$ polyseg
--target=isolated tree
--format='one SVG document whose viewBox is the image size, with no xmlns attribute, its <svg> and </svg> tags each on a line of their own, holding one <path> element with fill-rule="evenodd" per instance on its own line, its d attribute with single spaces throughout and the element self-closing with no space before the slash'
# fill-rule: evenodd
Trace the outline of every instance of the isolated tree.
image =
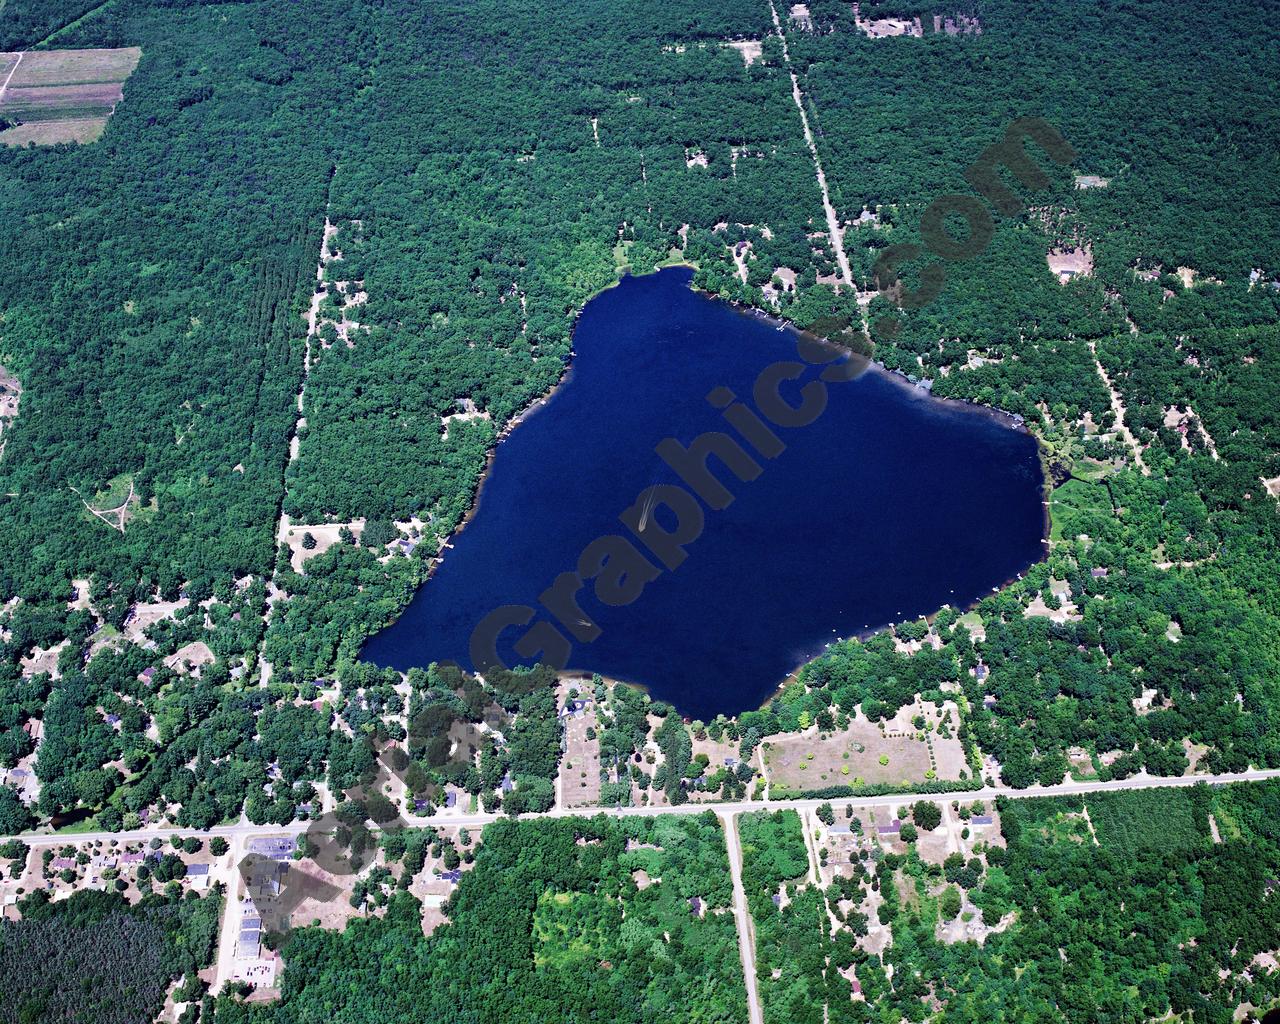
<svg viewBox="0 0 1280 1024">
<path fill-rule="evenodd" d="M 918 801 L 912 807 L 912 817 L 915 824 L 924 831 L 932 831 L 940 825 L 942 816 L 940 808 L 931 801 Z"/>
</svg>

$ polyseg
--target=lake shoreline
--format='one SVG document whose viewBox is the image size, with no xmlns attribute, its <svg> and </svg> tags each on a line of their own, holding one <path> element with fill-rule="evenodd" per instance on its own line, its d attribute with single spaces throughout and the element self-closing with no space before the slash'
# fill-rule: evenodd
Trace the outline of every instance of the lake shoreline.
<svg viewBox="0 0 1280 1024">
<path fill-rule="evenodd" d="M 691 264 L 680 262 L 665 265 L 648 274 L 621 273 L 616 280 L 593 294 L 575 314 L 570 334 L 570 349 L 561 375 L 553 385 L 505 423 L 495 435 L 477 480 L 475 495 L 465 514 L 447 537 L 442 538 L 437 554 L 424 559 L 430 562 L 414 594 L 429 584 L 444 560 L 444 554 L 478 514 L 501 443 L 521 425 L 533 419 L 574 378 L 578 355 L 574 346 L 582 315 L 591 300 L 620 286 L 628 277 L 649 278 L 669 269 L 683 268 L 697 270 Z M 937 395 L 874 359 L 868 359 L 866 367 L 919 401 L 940 403 L 932 409 L 978 414 L 1000 426 L 1028 436 L 1035 440 L 1040 473 L 1044 513 L 1040 533 L 1040 556 L 993 589 L 997 593 L 1021 579 L 1030 567 L 1048 555 L 1050 522 L 1047 494 L 1052 488 L 1045 447 L 1029 429 L 1023 417 L 989 405 Z M 804 331 L 780 316 L 734 300 L 727 300 L 695 287 L 691 281 L 684 284 L 688 290 L 787 335 L 790 341 L 801 334 L 826 344 L 835 344 Z M 757 707 L 764 708 L 786 687 L 793 684 L 804 666 L 822 657 L 835 641 L 820 646 L 802 656 L 796 665 L 788 671 Z M 893 619 L 840 638 L 864 640 L 894 626 Z M 946 607 L 954 607 L 962 614 L 976 607 L 987 595 L 981 594 L 962 607 L 945 604 L 923 616 L 931 621 Z M 610 676 L 616 682 L 650 692 L 650 684 L 621 678 L 614 672 Z M 569 668 L 560 675 L 564 678 L 591 678 L 592 670 Z M 375 634 L 390 627 L 405 615 L 408 605 L 376 630 Z M 732 713 L 734 718 L 751 708 L 744 708 Z"/>
</svg>

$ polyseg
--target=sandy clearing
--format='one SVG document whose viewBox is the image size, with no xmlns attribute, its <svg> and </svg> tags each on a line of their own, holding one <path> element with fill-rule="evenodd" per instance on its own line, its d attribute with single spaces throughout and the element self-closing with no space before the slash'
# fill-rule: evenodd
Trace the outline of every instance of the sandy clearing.
<svg viewBox="0 0 1280 1024">
<path fill-rule="evenodd" d="M 1064 247 L 1051 249 L 1045 256 L 1050 270 L 1058 277 L 1060 283 L 1064 284 L 1076 277 L 1087 277 L 1092 275 L 1093 263 L 1091 248 L 1087 243 L 1082 246 L 1069 248 Z"/>
<path fill-rule="evenodd" d="M 1262 479 L 1262 482 L 1268 494 L 1276 498 L 1280 498 L 1280 476 L 1269 479 Z"/>
<path fill-rule="evenodd" d="M 471 398 L 460 399 L 458 404 L 462 407 L 461 411 L 441 417 L 442 432 L 441 439 L 448 440 L 450 424 L 454 422 L 491 421 L 491 413 L 487 410 L 480 410 Z"/>
<path fill-rule="evenodd" d="M 157 623 L 174 617 L 177 611 L 186 607 L 190 603 L 186 597 L 175 601 L 158 601 L 136 604 L 130 611 L 123 628 L 124 636 L 133 643 L 142 643 L 146 638 L 145 631 Z"/>
<path fill-rule="evenodd" d="M 725 45 L 738 51 L 742 57 L 746 67 L 750 67 L 755 61 L 762 58 L 763 46 L 762 42 L 758 40 L 729 41 Z"/>
<path fill-rule="evenodd" d="M 1096 175 L 1076 174 L 1074 177 L 1074 185 L 1077 190 L 1085 190 L 1097 188 L 1107 188 L 1109 185 L 1109 179 Z"/>
<path fill-rule="evenodd" d="M 908 36 L 918 38 L 923 36 L 923 26 L 919 16 L 912 19 L 890 18 L 874 18 L 862 19 L 860 5 L 856 1 L 853 5 L 853 11 L 857 28 L 872 39 Z"/>
<path fill-rule="evenodd" d="M 201 641 L 195 641 L 184 646 L 164 660 L 164 664 L 172 670 L 180 674 L 193 674 L 198 676 L 201 666 L 213 663 L 216 659 L 208 645 Z"/>
<path fill-rule="evenodd" d="M 349 529 L 359 540 L 365 525 L 365 520 L 361 518 L 347 523 L 303 524 L 287 524 L 279 539 L 288 544 L 291 555 L 291 565 L 295 572 L 302 573 L 304 563 L 309 559 L 324 553 L 331 547 L 341 542 L 340 534 L 344 528 Z M 308 550 L 303 546 L 304 538 L 307 533 L 311 534 L 316 541 L 316 546 Z"/>
<path fill-rule="evenodd" d="M 2 459 L 5 445 L 4 434 L 14 419 L 18 416 L 20 407 L 23 390 L 18 379 L 6 370 L 4 366 L 0 364 L 0 457 Z"/>
</svg>

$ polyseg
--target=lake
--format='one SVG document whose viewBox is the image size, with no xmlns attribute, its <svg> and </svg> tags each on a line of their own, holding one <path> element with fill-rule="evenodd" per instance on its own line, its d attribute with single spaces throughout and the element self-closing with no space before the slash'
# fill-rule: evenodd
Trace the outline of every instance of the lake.
<svg viewBox="0 0 1280 1024">
<path fill-rule="evenodd" d="M 569 668 L 639 684 L 686 715 L 705 719 L 759 707 L 787 675 L 833 640 L 982 598 L 1044 556 L 1043 478 L 1035 440 L 999 413 L 940 400 L 877 368 L 822 384 L 823 367 L 798 358 L 799 334 L 691 290 L 689 269 L 674 268 L 643 277 L 628 277 L 587 304 L 576 326 L 572 371 L 564 383 L 499 444 L 472 517 L 399 620 L 369 640 L 361 657 L 401 670 L 449 659 L 474 669 L 473 636 L 498 635 L 492 649 L 506 666 L 555 659 Z M 723 413 L 707 397 L 726 387 L 741 401 Z M 704 467 L 695 438 L 717 431 Z M 630 508 L 633 531 L 618 520 Z"/>
</svg>

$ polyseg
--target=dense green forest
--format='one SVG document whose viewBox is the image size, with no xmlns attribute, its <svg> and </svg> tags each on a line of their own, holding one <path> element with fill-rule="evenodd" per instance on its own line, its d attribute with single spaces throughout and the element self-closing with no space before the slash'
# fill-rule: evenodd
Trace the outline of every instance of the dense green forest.
<svg viewBox="0 0 1280 1024">
<path fill-rule="evenodd" d="M 964 172 L 1017 116 L 1045 116 L 1076 150 L 1018 215 L 1001 217 L 981 258 L 948 263 L 945 288 L 927 307 L 893 313 L 899 332 L 876 347 L 885 364 L 931 380 L 936 393 L 1001 406 L 1027 417 L 1054 471 L 1053 546 L 1046 562 L 968 617 L 897 625 L 899 640 L 932 629 L 939 648 L 903 655 L 887 637 L 838 645 L 768 707 L 742 716 L 731 733 L 746 745 L 809 720 L 828 730 L 857 708 L 883 720 L 917 694 L 964 699 L 963 739 L 995 759 L 986 771 L 1015 786 L 1086 776 L 1279 765 L 1277 514 L 1262 481 L 1280 476 L 1276 274 L 1275 126 L 1256 112 L 1274 104 L 1276 28 L 1250 9 L 1186 8 L 1171 26 L 1160 4 L 971 5 L 983 33 L 870 39 L 845 4 L 814 2 L 811 28 L 786 20 L 789 70 L 767 4 L 730 11 L 690 0 L 618 16 L 603 0 L 549 17 L 535 4 L 311 4 L 303 14 L 278 4 L 114 1 L 85 16 L 63 7 L 57 46 L 141 45 L 144 54 L 101 143 L 0 152 L 0 362 L 24 387 L 0 462 L 0 765 L 36 768 L 44 815 L 80 805 L 114 828 L 162 801 L 191 825 L 228 819 L 246 802 L 253 820 L 287 820 L 326 776 L 344 789 L 370 754 L 329 731 L 336 717 L 384 740 L 407 736 L 412 707 L 465 704 L 465 685 L 401 680 L 353 664 L 364 636 L 396 615 L 425 576 L 433 548 L 465 514 L 496 435 L 563 373 L 577 311 L 619 272 L 685 259 L 708 291 L 834 331 L 860 316 L 852 297 L 823 285 L 837 269 L 787 72 L 796 71 L 838 214 L 848 222 L 843 243 L 863 287 L 886 245 L 921 240 L 920 216 L 934 197 L 973 189 Z M 410 750 L 424 795 L 449 782 L 479 796 L 519 764 L 516 810 L 546 803 L 555 708 L 547 686 L 533 694 L 485 696 L 524 726 L 468 767 L 433 762 L 426 742 Z M 633 762 L 648 732 L 613 729 L 608 801 L 629 802 L 631 779 L 682 800 L 691 754 L 674 718 L 658 739 L 664 760 L 652 773 Z M 288 458 L 324 218 L 336 227 L 320 284 L 324 314 L 354 324 L 344 344 L 322 331 L 312 341 L 297 459 Z M 367 521 L 298 571 L 274 549 L 273 528 L 282 510 L 299 523 Z M 39 41 L 52 14 L 47 3 L 7 0 L 12 47 Z M 1093 273 L 1060 285 L 1044 261 L 1051 245 L 1091 245 Z M 385 555 L 395 519 L 426 524 L 414 555 Z M 127 632 L 138 603 L 187 600 L 140 636 Z M 214 655 L 198 678 L 163 663 L 196 642 Z M 954 14 L 934 4 L 867 5 L 861 16 Z M 763 290 L 777 268 L 796 270 L 796 293 Z M 283 751 L 291 770 L 268 783 L 266 769 Z M 263 656 L 275 668 L 270 686 L 254 687 Z M 468 403 L 487 418 L 441 421 Z M 1105 187 L 1073 187 L 1083 173 L 1107 179 Z M 748 781 L 717 773 L 726 794 Z M 1123 435 L 1108 384 L 1124 404 Z M 758 41 L 758 57 L 726 44 Z"/>
<path fill-rule="evenodd" d="M 203 986 L 195 974 L 209 963 L 215 949 L 221 898 L 219 894 L 173 900 L 154 895 L 132 906 L 116 893 L 82 891 L 65 900 L 50 904 L 32 896 L 24 904 L 22 921 L 0 920 L 0 1021 L 10 1024 L 57 1020 L 79 1024 L 136 1024 L 157 1019 L 172 982 L 186 978 L 178 993 L 179 1000 L 198 999 Z"/>
<path fill-rule="evenodd" d="M 744 879 L 756 923 L 761 993 L 780 1019 L 799 1021 L 1065 1021 L 1157 1018 L 1172 1012 L 1196 1021 L 1230 1021 L 1237 1005 L 1265 1009 L 1280 996 L 1280 976 L 1265 965 L 1280 939 L 1270 905 L 1280 853 L 1275 822 L 1280 787 L 1270 783 L 1195 790 L 1136 791 L 1077 798 L 1000 801 L 1003 843 L 984 845 L 981 858 L 948 857 L 942 864 L 923 858 L 911 840 L 904 855 L 875 846 L 850 862 L 825 889 L 806 883 L 807 861 L 798 817 L 792 811 L 743 817 Z M 947 892 L 958 893 L 993 927 L 983 942 L 946 940 L 943 927 L 963 905 Z M 882 952 L 868 952 L 868 921 L 856 906 L 874 893 L 879 922 L 892 928 L 891 942 Z M 1211 837 L 1210 813 L 1222 840 Z M 842 926 L 831 930 L 827 909 Z"/>
<path fill-rule="evenodd" d="M 711 813 L 699 817 L 502 821 L 487 828 L 474 864 L 445 906 L 451 920 L 423 938 L 419 901 L 403 891 L 392 897 L 382 917 L 353 921 L 342 934 L 311 928 L 291 932 L 282 950 L 288 968 L 279 1004 L 247 1005 L 229 997 L 217 1000 L 212 1019 L 220 1024 L 258 1024 L 323 1018 L 348 1022 L 456 1022 L 615 1021 L 658 1022 L 674 1019 L 720 1024 L 746 1020 L 746 1002 L 732 914 L 725 912 L 731 896 L 723 833 Z"/>
</svg>

